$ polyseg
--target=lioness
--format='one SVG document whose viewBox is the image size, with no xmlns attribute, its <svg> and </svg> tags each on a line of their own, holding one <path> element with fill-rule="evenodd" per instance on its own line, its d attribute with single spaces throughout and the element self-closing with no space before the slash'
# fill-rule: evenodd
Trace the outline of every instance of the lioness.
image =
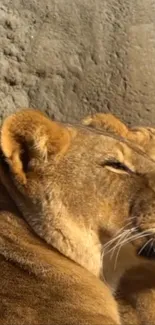
<svg viewBox="0 0 155 325">
<path fill-rule="evenodd" d="M 151 262 L 147 262 L 146 260 L 139 260 L 137 266 L 127 271 L 121 280 L 119 290 L 118 296 L 122 318 L 122 323 L 128 325 L 128 324 L 137 325 L 145 324 L 154 325 L 155 323 L 155 251 L 154 247 L 151 241 L 148 245 L 144 246 L 144 250 L 141 250 L 141 254 L 146 257 L 151 258 Z M 139 127 L 129 128 L 121 121 L 117 118 L 111 114 L 98 113 L 88 117 L 83 120 L 83 122 L 85 125 L 104 130 L 108 130 L 108 131 L 121 136 L 128 139 L 134 143 L 138 144 L 152 159 L 155 159 L 155 129 L 148 127 Z"/>
<path fill-rule="evenodd" d="M 0 175 L 1 189 L 0 242 L 0 270 L 1 274 L 0 287 L 0 324 L 60 325 L 99 324 L 121 324 L 116 301 L 112 294 L 116 289 L 120 278 L 126 269 L 137 263 L 136 253 L 148 240 L 154 242 L 155 226 L 155 194 L 150 184 L 155 175 L 155 163 L 137 147 L 129 142 L 116 136 L 79 125 L 68 125 L 52 121 L 36 110 L 23 110 L 7 118 L 2 125 L 0 139 L 1 153 Z M 119 249 L 122 244 L 117 272 L 112 272 L 111 255 L 114 251 L 111 246 L 115 242 Z"/>
</svg>

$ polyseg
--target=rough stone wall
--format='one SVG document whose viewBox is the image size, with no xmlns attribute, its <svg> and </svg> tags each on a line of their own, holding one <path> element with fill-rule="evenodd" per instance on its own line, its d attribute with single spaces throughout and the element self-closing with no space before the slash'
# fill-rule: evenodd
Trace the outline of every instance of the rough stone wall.
<svg viewBox="0 0 155 325">
<path fill-rule="evenodd" d="M 155 0 L 149 0 L 24 0 L 0 0 L 0 118 L 3 118 L 20 107 L 36 107 L 61 120 L 74 121 L 78 120 L 89 113 L 97 111 L 112 112 L 130 124 L 144 124 L 155 125 Z"/>
</svg>

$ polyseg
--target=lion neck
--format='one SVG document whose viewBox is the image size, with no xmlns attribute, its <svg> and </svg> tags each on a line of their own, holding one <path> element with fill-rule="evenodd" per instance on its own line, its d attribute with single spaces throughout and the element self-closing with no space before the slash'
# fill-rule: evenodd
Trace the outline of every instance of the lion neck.
<svg viewBox="0 0 155 325">
<path fill-rule="evenodd" d="M 9 211 L 23 218 L 28 223 L 35 233 L 63 255 L 72 260 L 83 267 L 96 276 L 107 282 L 114 292 L 121 277 L 129 266 L 132 266 L 132 258 L 127 260 L 124 254 L 119 254 L 119 262 L 115 271 L 110 259 L 103 258 L 103 247 L 96 233 L 92 230 L 78 224 L 70 217 L 66 218 L 67 212 L 64 206 L 59 207 L 58 202 L 53 202 L 53 211 L 48 220 L 48 213 L 42 218 L 33 210 L 33 206 L 30 205 L 30 208 L 28 212 L 27 202 L 24 203 L 22 196 L 18 196 L 16 188 L 10 180 L 9 173 L 6 172 L 0 163 L 0 188 L 1 192 L 0 205 L 1 210 Z M 44 224 L 38 224 L 38 219 L 45 219 Z M 51 222 L 51 217 L 52 219 L 52 225 Z"/>
<path fill-rule="evenodd" d="M 96 234 L 91 230 L 86 229 L 85 227 L 77 224 L 70 218 L 66 219 L 65 217 L 66 215 L 65 207 L 61 207 L 61 215 L 55 211 L 53 211 L 53 226 L 51 232 L 46 237 L 46 241 L 59 251 L 64 255 L 80 265 L 85 268 L 93 274 L 99 278 L 103 268 L 102 261 L 102 246 Z M 53 209 L 57 211 L 58 206 Z"/>
<path fill-rule="evenodd" d="M 65 207 L 63 208 L 61 204 L 61 217 L 60 215 L 59 206 L 57 202 L 53 203 L 53 212 L 52 216 L 47 213 L 46 217 L 40 215 L 33 205 L 29 204 L 22 195 L 18 193 L 18 191 L 10 178 L 9 172 L 5 170 L 5 165 L 3 166 L 0 162 L 0 191 L 1 189 L 0 208 L 2 210 L 9 211 L 17 215 L 22 217 L 30 226 L 34 232 L 46 242 L 56 249 L 62 254 L 75 262 L 85 268 L 93 274 L 99 278 L 102 271 L 102 248 L 100 243 L 97 239 L 97 236 L 92 231 L 88 231 L 85 227 L 81 227 L 72 222 L 70 218 L 66 220 L 65 218 L 66 214 Z M 37 220 L 41 220 L 40 224 Z M 51 219 L 53 220 L 51 225 Z"/>
</svg>

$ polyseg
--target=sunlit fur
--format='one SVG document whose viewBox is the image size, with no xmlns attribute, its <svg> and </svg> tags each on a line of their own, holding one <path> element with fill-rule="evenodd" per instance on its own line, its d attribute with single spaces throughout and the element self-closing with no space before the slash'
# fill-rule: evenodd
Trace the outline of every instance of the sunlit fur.
<svg viewBox="0 0 155 325">
<path fill-rule="evenodd" d="M 31 323 L 39 325 L 44 322 L 50 324 L 64 324 L 64 318 L 67 324 L 119 324 L 119 314 L 115 300 L 112 295 L 117 289 L 120 279 L 126 270 L 137 263 L 137 252 L 148 240 L 152 240 L 155 233 L 155 194 L 151 184 L 155 176 L 155 162 L 146 155 L 139 147 L 117 136 L 82 125 L 69 125 L 52 121 L 36 110 L 23 110 L 7 118 L 2 125 L 0 142 L 2 152 L 1 177 L 2 185 L 9 196 L 21 218 L 7 216 L 2 218 L 0 252 L 6 264 L 10 259 L 16 266 L 16 280 L 19 276 L 18 270 L 25 269 L 42 280 L 41 285 L 38 289 L 35 279 L 31 287 L 32 299 L 26 299 L 23 304 L 28 306 L 27 312 L 22 306 L 23 296 L 28 289 L 22 273 L 21 280 L 11 281 L 6 287 L 1 276 L 4 290 L 0 292 L 3 297 L 3 308 L 7 308 L 7 312 L 0 314 L 1 322 L 8 325 L 10 320 L 9 315 L 15 315 L 14 324 L 21 324 L 22 314 L 26 325 L 30 316 Z M 35 306 L 37 290 L 42 290 L 44 309 L 48 299 L 48 307 L 51 297 L 51 311 L 47 309 L 41 313 Z M 11 290 L 12 303 L 8 313 L 9 302 L 6 298 Z M 12 278 L 11 268 L 10 273 L 6 273 L 8 279 Z M 48 282 L 48 292 L 43 285 Z M 19 308 L 15 305 L 18 296 Z M 73 307 L 78 311 L 74 316 Z M 29 226 L 25 227 L 24 219 Z M 34 314 L 31 309 L 35 310 Z"/>
<path fill-rule="evenodd" d="M 153 248 L 154 244 L 152 239 L 148 239 L 139 252 L 140 254 L 145 247 L 145 255 L 146 259 L 151 253 L 151 260 L 139 259 L 137 265 L 126 272 L 122 279 L 117 292 L 117 297 L 122 318 L 122 323 L 126 325 L 130 324 L 135 325 L 147 324 L 151 325 L 155 324 L 155 252 Z M 151 159 L 155 159 L 155 129 L 148 127 L 137 127 L 129 128 L 121 121 L 116 117 L 110 114 L 99 113 L 88 117 L 84 119 L 83 123 L 88 126 L 103 130 L 107 130 L 113 134 L 118 135 L 127 139 L 128 139 L 140 147 Z M 125 233 L 124 228 L 119 232 L 117 240 L 113 239 L 113 242 L 106 247 L 109 248 L 112 244 L 111 250 L 114 250 L 116 254 L 112 258 L 117 262 L 118 256 L 122 241 L 123 233 Z M 126 230 L 125 240 L 123 237 L 124 242 L 129 239 L 129 234 Z M 154 189 L 154 178 L 152 178 L 151 184 Z M 115 243 L 119 241 L 119 244 Z"/>
</svg>

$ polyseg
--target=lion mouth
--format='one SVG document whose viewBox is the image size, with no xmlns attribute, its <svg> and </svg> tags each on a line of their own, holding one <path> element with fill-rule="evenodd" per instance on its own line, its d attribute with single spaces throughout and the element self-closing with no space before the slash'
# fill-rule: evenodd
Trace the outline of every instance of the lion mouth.
<svg viewBox="0 0 155 325">
<path fill-rule="evenodd" d="M 142 247 L 137 250 L 137 254 L 142 257 L 149 259 L 155 259 L 155 240 L 154 238 L 150 238 Z"/>
<path fill-rule="evenodd" d="M 140 227 L 136 226 L 135 228 L 131 228 L 133 229 L 132 234 L 134 235 L 130 238 L 133 239 L 131 242 L 136 249 L 137 255 L 144 258 L 149 259 L 155 259 L 155 235 L 154 231 L 152 233 L 152 229 L 154 230 L 154 228 L 149 229 L 145 230 L 144 230 Z"/>
</svg>

